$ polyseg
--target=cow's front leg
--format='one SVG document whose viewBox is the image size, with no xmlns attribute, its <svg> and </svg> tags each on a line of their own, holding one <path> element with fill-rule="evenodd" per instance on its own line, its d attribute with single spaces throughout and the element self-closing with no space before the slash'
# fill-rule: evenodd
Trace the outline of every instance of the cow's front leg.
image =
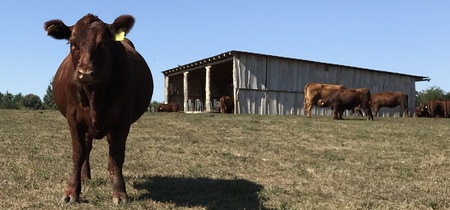
<svg viewBox="0 0 450 210">
<path fill-rule="evenodd" d="M 76 126 L 71 126 L 69 121 L 69 125 L 72 138 L 72 156 L 73 166 L 71 178 L 69 180 L 68 185 L 64 193 L 63 198 L 63 202 L 80 202 L 81 184 L 81 170 L 83 163 L 86 159 L 86 151 L 85 136 L 84 131 L 79 130 Z"/>
<path fill-rule="evenodd" d="M 128 128 L 116 131 L 109 133 L 107 137 L 109 145 L 109 152 L 108 169 L 111 177 L 113 190 L 112 195 L 113 203 L 117 204 L 122 203 L 126 203 L 128 198 L 127 196 L 125 184 L 122 172 L 122 169 L 125 157 L 125 148 L 126 138 L 128 134 L 129 128 Z"/>
<path fill-rule="evenodd" d="M 90 153 L 92 149 L 92 141 L 93 139 L 91 135 L 87 134 L 86 134 L 85 138 L 86 150 L 86 158 L 82 166 L 81 176 L 81 180 L 84 181 L 90 180 L 91 178 L 91 172 L 89 158 L 90 160 Z"/>
</svg>

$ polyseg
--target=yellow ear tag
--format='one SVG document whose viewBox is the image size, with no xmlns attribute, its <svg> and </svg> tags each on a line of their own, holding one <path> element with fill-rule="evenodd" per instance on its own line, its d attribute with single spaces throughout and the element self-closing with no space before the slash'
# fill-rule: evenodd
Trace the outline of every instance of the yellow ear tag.
<svg viewBox="0 0 450 210">
<path fill-rule="evenodd" d="M 121 29 L 119 29 L 116 34 L 115 36 L 115 40 L 118 41 L 123 41 L 125 37 L 125 32 Z"/>
<path fill-rule="evenodd" d="M 47 33 L 49 34 L 55 30 L 56 28 L 56 26 L 54 25 L 52 25 L 47 28 Z"/>
</svg>

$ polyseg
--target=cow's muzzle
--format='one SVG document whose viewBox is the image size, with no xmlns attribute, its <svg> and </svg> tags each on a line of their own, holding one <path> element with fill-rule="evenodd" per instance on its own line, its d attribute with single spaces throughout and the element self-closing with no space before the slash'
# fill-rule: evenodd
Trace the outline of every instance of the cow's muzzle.
<svg viewBox="0 0 450 210">
<path fill-rule="evenodd" d="M 93 82 L 94 80 L 94 72 L 91 70 L 86 70 L 80 69 L 77 71 L 78 75 L 77 73 L 77 78 L 78 82 L 87 83 Z"/>
</svg>

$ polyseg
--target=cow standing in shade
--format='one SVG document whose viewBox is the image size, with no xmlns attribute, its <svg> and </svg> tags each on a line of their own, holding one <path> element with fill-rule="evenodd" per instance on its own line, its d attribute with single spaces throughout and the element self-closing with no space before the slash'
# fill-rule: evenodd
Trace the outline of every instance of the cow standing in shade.
<svg viewBox="0 0 450 210">
<path fill-rule="evenodd" d="M 234 103 L 230 96 L 222 96 L 219 100 L 219 111 L 222 113 L 232 113 L 234 109 Z"/>
<path fill-rule="evenodd" d="M 304 111 L 307 118 L 310 118 L 312 106 L 317 104 L 317 101 L 320 99 L 326 98 L 333 94 L 335 92 L 346 88 L 342 85 L 326 84 L 316 83 L 309 83 L 305 85 L 304 90 Z"/>
<path fill-rule="evenodd" d="M 157 112 L 178 112 L 179 110 L 179 108 L 178 103 L 174 102 L 173 102 L 166 104 L 162 104 L 157 107 Z"/>
<path fill-rule="evenodd" d="M 409 116 L 408 111 L 408 96 L 406 93 L 400 92 L 378 92 L 380 93 L 376 93 L 371 96 L 371 106 L 374 111 L 374 114 L 377 118 L 379 110 L 379 109 L 383 107 L 393 108 L 398 106 L 402 109 L 403 115 L 403 117 L 407 117 Z"/>
<path fill-rule="evenodd" d="M 132 16 L 126 15 L 119 16 L 112 24 L 106 24 L 97 17 L 91 14 L 82 17 L 74 26 L 67 26 L 60 20 L 53 20 L 46 22 L 44 27 L 50 37 L 67 40 L 70 45 L 70 51 L 67 57 L 63 60 L 56 73 L 53 83 L 53 97 L 58 108 L 67 120 L 72 140 L 72 156 L 73 166 L 72 173 L 63 197 L 64 202 L 78 202 L 81 191 L 81 181 L 91 178 L 89 159 L 93 139 L 100 139 L 106 136 L 109 146 L 108 169 L 112 179 L 112 198 L 114 203 L 127 202 L 127 195 L 122 171 L 125 155 L 125 143 L 132 123 L 139 119 L 146 110 L 151 99 L 153 91 L 153 82 L 150 70 L 142 56 L 136 51 L 130 40 L 124 38 L 125 33 L 128 33 L 134 24 L 135 20 Z"/>
</svg>

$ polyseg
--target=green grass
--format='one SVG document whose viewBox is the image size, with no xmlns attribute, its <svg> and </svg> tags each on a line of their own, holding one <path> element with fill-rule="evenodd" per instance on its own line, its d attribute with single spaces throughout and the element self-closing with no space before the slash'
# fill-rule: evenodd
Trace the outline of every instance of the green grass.
<svg viewBox="0 0 450 210">
<path fill-rule="evenodd" d="M 314 116 L 310 119 L 300 116 L 276 116 L 166 113 L 147 113 L 133 125 L 128 139 L 124 172 L 130 203 L 117 207 L 112 204 L 110 183 L 107 168 L 107 144 L 105 140 L 95 141 L 91 157 L 92 179 L 83 185 L 81 204 L 64 204 L 60 201 L 72 168 L 70 141 L 66 120 L 56 111 L 0 110 L 0 198 L 0 209 L 220 209 L 450 209 L 450 146 L 450 119 L 409 118 L 377 118 L 372 123 L 362 118 L 347 118 L 341 121 L 333 121 L 330 116 Z"/>
</svg>

